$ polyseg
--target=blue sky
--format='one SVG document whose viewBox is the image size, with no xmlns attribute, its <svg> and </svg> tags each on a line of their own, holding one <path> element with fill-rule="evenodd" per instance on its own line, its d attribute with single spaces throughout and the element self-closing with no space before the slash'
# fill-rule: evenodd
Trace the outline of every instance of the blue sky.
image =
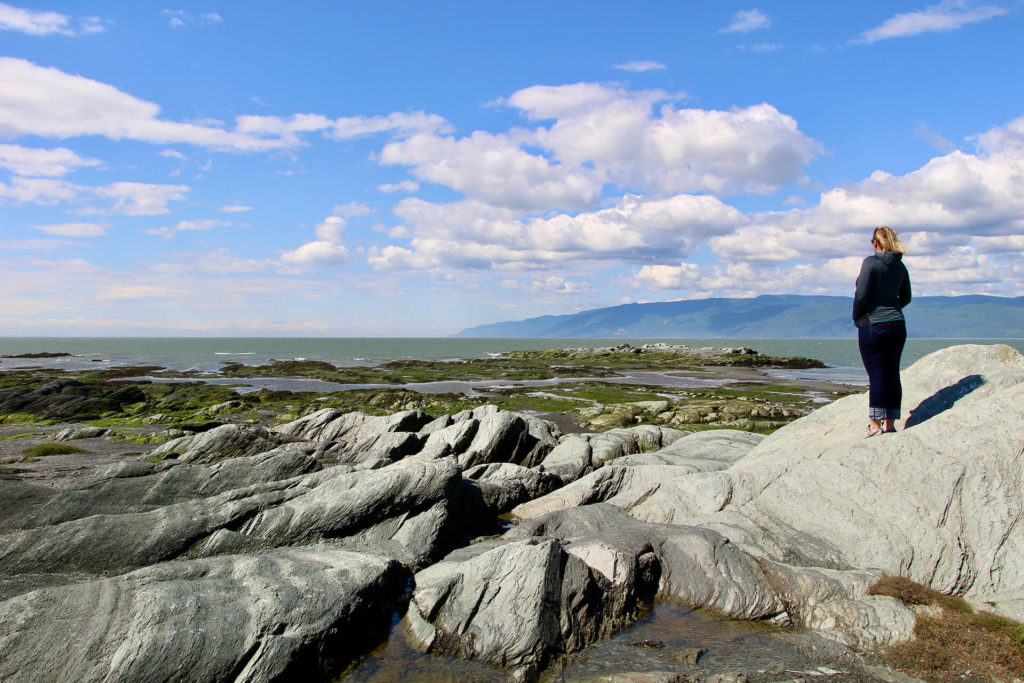
<svg viewBox="0 0 1024 683">
<path fill-rule="evenodd" d="M 915 2 L 810 3 L 656 2 L 228 2 L 182 3 L 96 2 L 0 3 L 0 335 L 443 336 L 473 325 L 631 302 L 782 293 L 850 295 L 874 225 L 889 224 L 903 235 L 917 295 L 1024 295 L 1024 7 L 1021 0 Z"/>
</svg>

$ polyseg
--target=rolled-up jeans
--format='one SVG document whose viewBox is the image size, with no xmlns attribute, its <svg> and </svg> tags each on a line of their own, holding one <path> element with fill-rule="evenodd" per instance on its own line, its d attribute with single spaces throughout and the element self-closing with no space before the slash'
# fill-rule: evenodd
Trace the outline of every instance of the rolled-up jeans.
<svg viewBox="0 0 1024 683">
<path fill-rule="evenodd" d="M 876 421 L 900 419 L 901 413 L 902 389 L 899 371 L 901 355 L 907 338 L 905 321 L 892 321 L 865 325 L 858 328 L 858 338 L 861 357 L 870 381 L 869 396 L 869 418 Z"/>
</svg>

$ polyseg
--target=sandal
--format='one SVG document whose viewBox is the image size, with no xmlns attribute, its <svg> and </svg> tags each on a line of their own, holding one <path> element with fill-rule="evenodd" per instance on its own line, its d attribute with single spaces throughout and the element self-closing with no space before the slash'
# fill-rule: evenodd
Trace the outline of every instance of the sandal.
<svg viewBox="0 0 1024 683">
<path fill-rule="evenodd" d="M 866 432 L 863 438 L 868 438 L 883 433 L 883 431 L 881 428 L 875 427 L 869 424 L 867 427 Z"/>
</svg>

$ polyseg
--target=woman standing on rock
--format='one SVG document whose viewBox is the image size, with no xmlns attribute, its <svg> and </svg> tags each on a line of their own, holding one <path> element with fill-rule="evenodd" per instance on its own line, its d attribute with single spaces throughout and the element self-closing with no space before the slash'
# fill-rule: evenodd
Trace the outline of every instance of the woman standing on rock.
<svg viewBox="0 0 1024 683">
<path fill-rule="evenodd" d="M 900 360 L 907 336 L 905 321 L 902 310 L 911 300 L 911 286 L 908 272 L 901 260 L 905 251 L 895 231 L 885 225 L 875 229 L 871 240 L 875 253 L 864 259 L 857 281 L 853 307 L 853 318 L 857 327 L 860 353 L 870 381 L 869 396 L 869 421 L 865 437 L 896 431 L 895 422 L 901 415 L 902 388 L 899 371 Z"/>
</svg>

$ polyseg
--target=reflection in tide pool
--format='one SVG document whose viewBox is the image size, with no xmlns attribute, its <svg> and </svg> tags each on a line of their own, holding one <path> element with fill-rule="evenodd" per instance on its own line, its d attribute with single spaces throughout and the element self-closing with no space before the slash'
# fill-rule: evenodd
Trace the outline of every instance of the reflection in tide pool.
<svg viewBox="0 0 1024 683">
<path fill-rule="evenodd" d="M 658 602 L 649 613 L 632 627 L 573 656 L 560 675 L 550 672 L 540 677 L 542 681 L 591 681 L 626 672 L 672 672 L 702 678 L 714 675 L 798 670 L 814 666 L 807 659 L 771 635 L 772 628 L 761 624 L 732 620 L 703 611 L 695 611 L 671 602 Z M 423 654 L 412 645 L 405 626 L 401 622 L 395 626 L 388 641 L 336 680 L 348 683 L 382 683 L 401 680 L 428 683 L 499 682 L 508 680 L 508 673 L 496 670 L 477 662 Z M 695 666 L 673 660 L 673 655 L 696 647 L 704 651 Z M 665 646 L 658 648 L 637 647 L 630 644 L 644 641 L 660 641 Z"/>
</svg>

